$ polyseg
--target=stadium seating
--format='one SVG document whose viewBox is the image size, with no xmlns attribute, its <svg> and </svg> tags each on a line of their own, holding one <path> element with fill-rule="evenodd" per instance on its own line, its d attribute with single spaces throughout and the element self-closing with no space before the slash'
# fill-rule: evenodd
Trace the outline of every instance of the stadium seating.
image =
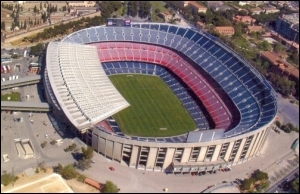
<svg viewBox="0 0 300 194">
<path fill-rule="evenodd" d="M 89 41 L 98 47 L 98 54 L 101 61 L 109 62 L 122 61 L 135 61 L 159 64 L 170 69 L 184 81 L 199 97 L 203 101 L 214 121 L 217 127 L 229 129 L 223 135 L 227 137 L 236 135 L 260 128 L 271 121 L 275 116 L 277 112 L 277 106 L 274 91 L 260 74 L 245 61 L 241 56 L 237 54 L 214 37 L 204 32 L 198 32 L 193 29 L 186 28 L 168 24 L 161 24 L 153 23 L 149 24 L 141 23 L 132 23 L 130 27 L 110 27 L 100 26 L 82 30 L 68 36 L 62 41 L 67 42 L 85 44 Z M 222 91 L 226 92 L 232 100 L 236 107 L 227 107 L 222 101 L 222 94 L 212 88 L 207 80 L 214 80 L 222 87 Z M 209 76 L 204 77 L 194 69 L 179 54 L 169 49 L 174 49 L 179 51 L 197 64 L 197 68 L 199 68 L 206 72 Z M 232 128 L 231 123 L 232 116 L 230 110 L 237 107 L 240 113 L 240 120 L 238 124 Z M 128 67 L 127 72 L 135 72 L 148 73 L 147 70 L 141 70 Z M 124 67 L 122 70 L 110 69 L 107 74 L 125 72 Z M 155 73 L 163 73 L 163 70 L 156 69 Z M 150 44 L 146 47 L 143 43 Z"/>
</svg>

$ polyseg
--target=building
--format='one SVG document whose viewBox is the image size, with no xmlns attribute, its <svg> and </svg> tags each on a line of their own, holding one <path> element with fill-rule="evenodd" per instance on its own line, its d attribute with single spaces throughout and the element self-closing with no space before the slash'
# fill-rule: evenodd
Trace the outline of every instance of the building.
<svg viewBox="0 0 300 194">
<path fill-rule="evenodd" d="M 237 15 L 235 16 L 234 16 L 233 20 L 237 22 L 241 22 L 246 23 L 252 25 L 254 24 L 256 20 L 250 16 L 241 16 Z"/>
<path fill-rule="evenodd" d="M 168 11 L 164 11 L 166 12 L 161 12 L 160 15 L 166 22 L 170 21 L 173 17 L 171 13 Z"/>
<path fill-rule="evenodd" d="M 280 11 L 280 10 L 273 6 L 268 6 L 264 7 L 264 9 L 266 14 L 272 13 L 276 13 Z"/>
<path fill-rule="evenodd" d="M 256 32 L 262 32 L 263 29 L 262 26 L 248 26 L 247 29 L 247 33 Z"/>
<path fill-rule="evenodd" d="M 207 9 L 207 8 L 199 4 L 195 1 L 191 1 L 187 4 L 190 5 L 193 10 L 198 13 L 202 12 L 200 13 L 206 13 Z"/>
<path fill-rule="evenodd" d="M 275 28 L 277 33 L 288 39 L 297 43 L 299 42 L 299 13 L 294 13 L 294 14 L 278 16 L 277 20 L 276 21 L 276 26 Z"/>
<path fill-rule="evenodd" d="M 283 76 L 287 77 L 291 80 L 295 82 L 297 84 L 299 81 L 299 69 L 298 69 L 294 66 L 290 64 L 289 64 L 281 59 L 280 54 L 278 54 L 274 52 L 265 51 L 260 53 L 263 58 L 265 59 L 272 65 L 271 70 L 272 71 L 275 73 L 281 74 Z"/>
<path fill-rule="evenodd" d="M 94 7 L 96 3 L 94 2 L 96 1 L 68 1 L 68 5 L 71 7 Z"/>
<path fill-rule="evenodd" d="M 77 15 L 75 16 L 80 16 L 88 14 L 94 13 L 100 10 L 99 9 L 98 7 L 73 7 L 71 8 L 70 9 L 70 14 Z M 101 11 L 100 14 L 101 16 Z"/>
<path fill-rule="evenodd" d="M 210 172 L 222 169 L 245 162 L 258 155 L 276 118 L 277 110 L 276 94 L 264 77 L 260 77 L 256 70 L 227 46 L 220 43 L 212 36 L 189 27 L 178 26 L 165 23 L 151 23 L 135 22 L 130 26 L 96 26 L 75 32 L 67 36 L 60 41 L 50 42 L 47 47 L 46 64 L 43 80 L 47 102 L 52 106 L 53 114 L 67 124 L 90 146 L 99 154 L 132 168 L 143 170 L 173 173 L 195 173 Z M 110 122 L 117 124 L 111 116 L 120 111 L 130 106 L 110 81 L 108 75 L 127 72 L 157 76 L 162 75 L 167 77 L 166 82 L 173 85 L 175 79 L 169 79 L 166 73 L 173 72 L 196 96 L 205 106 L 215 125 L 209 128 L 190 132 L 179 137 L 138 137 L 125 134 L 119 129 L 108 130 L 105 126 Z M 106 66 L 105 62 L 113 60 L 117 63 L 131 64 L 123 66 Z M 197 66 L 206 67 L 206 75 L 202 74 L 201 69 Z M 175 84 L 174 89 L 170 84 L 170 89 L 178 90 L 179 85 Z M 132 59 L 138 62 L 138 66 L 134 67 Z M 183 91 L 179 88 L 178 94 L 181 95 Z M 181 102 L 190 104 L 189 100 Z M 216 61 L 216 57 L 224 59 Z M 212 85 L 215 79 L 217 85 Z M 174 52 L 180 48 L 181 52 Z M 155 62 L 160 64 L 149 64 Z M 192 105 L 191 110 L 196 106 Z M 226 98 L 225 94 L 230 96 Z"/>
<path fill-rule="evenodd" d="M 252 14 L 252 15 L 256 15 L 262 13 L 260 12 L 264 12 L 264 10 L 259 7 L 254 7 L 256 8 L 251 8 L 250 11 Z"/>
<path fill-rule="evenodd" d="M 235 32 L 234 28 L 231 26 L 218 26 L 214 28 L 216 29 L 215 30 L 222 35 L 225 35 L 232 36 Z"/>
<path fill-rule="evenodd" d="M 231 10 L 232 8 L 232 7 L 225 5 L 211 5 L 210 8 L 215 11 L 222 11 Z"/>
</svg>

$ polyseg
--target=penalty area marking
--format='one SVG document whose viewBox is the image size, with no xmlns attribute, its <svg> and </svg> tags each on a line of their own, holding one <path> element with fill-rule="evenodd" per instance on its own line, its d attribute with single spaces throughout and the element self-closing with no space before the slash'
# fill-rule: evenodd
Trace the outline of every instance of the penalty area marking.
<svg viewBox="0 0 300 194">
<path fill-rule="evenodd" d="M 159 130 L 167 130 L 167 128 L 159 128 Z"/>
<path fill-rule="evenodd" d="M 125 77 L 129 78 L 129 77 L 133 78 L 133 75 L 128 75 Z"/>
</svg>

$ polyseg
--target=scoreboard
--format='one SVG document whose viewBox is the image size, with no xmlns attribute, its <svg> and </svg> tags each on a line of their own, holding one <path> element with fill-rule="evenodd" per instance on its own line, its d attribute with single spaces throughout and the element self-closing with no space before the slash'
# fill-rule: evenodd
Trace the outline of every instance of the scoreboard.
<svg viewBox="0 0 300 194">
<path fill-rule="evenodd" d="M 113 18 L 108 18 L 107 21 L 106 26 L 131 26 L 131 20 L 127 19 Z"/>
</svg>

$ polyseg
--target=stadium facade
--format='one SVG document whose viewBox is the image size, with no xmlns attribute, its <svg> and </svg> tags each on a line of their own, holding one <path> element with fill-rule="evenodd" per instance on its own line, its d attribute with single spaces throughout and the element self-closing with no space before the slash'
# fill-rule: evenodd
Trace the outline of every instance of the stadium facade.
<svg viewBox="0 0 300 194">
<path fill-rule="evenodd" d="M 211 35 L 191 28 L 168 24 L 150 23 L 132 23 L 125 26 L 100 26 L 88 28 L 71 34 L 58 42 L 50 42 L 47 49 L 44 82 L 47 100 L 52 105 L 54 114 L 61 119 L 73 126 L 78 134 L 82 134 L 87 144 L 92 146 L 98 152 L 109 158 L 137 169 L 178 173 L 202 172 L 218 170 L 233 165 L 245 162 L 258 154 L 266 139 L 270 128 L 274 121 L 277 113 L 277 104 L 275 92 L 265 79 L 239 55 Z M 135 73 L 160 76 L 168 85 L 177 96 L 196 122 L 198 128 L 186 134 L 179 136 L 160 138 L 130 136 L 122 133 L 112 116 L 130 105 L 117 90 L 107 77 L 116 74 L 133 74 Z"/>
</svg>

